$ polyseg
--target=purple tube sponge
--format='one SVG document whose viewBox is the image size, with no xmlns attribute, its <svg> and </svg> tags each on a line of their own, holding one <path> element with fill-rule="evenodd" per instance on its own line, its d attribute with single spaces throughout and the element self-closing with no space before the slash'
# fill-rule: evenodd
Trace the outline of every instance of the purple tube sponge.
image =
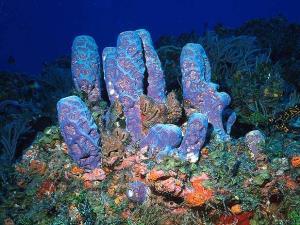
<svg viewBox="0 0 300 225">
<path fill-rule="evenodd" d="M 115 82 L 114 87 L 117 92 L 119 96 L 120 101 L 123 107 L 125 118 L 126 116 L 126 127 L 128 131 L 131 135 L 134 141 L 142 139 L 142 123 L 140 107 L 140 97 L 143 93 L 143 81 L 144 77 L 145 67 L 143 59 L 143 53 L 142 44 L 140 39 L 137 33 L 133 31 L 127 31 L 119 34 L 117 44 L 117 61 L 116 78 Z"/>
<path fill-rule="evenodd" d="M 178 153 L 180 158 L 191 162 L 196 162 L 198 159 L 200 150 L 204 143 L 205 142 L 208 124 L 207 117 L 204 115 L 200 113 L 193 113 L 190 117 L 188 121 L 186 133 L 180 146 L 178 149 Z"/>
<path fill-rule="evenodd" d="M 210 82 L 211 71 L 207 57 L 204 50 L 200 44 L 187 43 L 183 48 L 180 59 L 182 75 L 183 97 L 186 105 L 188 105 L 188 108 L 184 107 L 188 115 L 189 115 L 196 110 L 197 111 L 207 116 L 208 122 L 212 124 L 214 131 L 218 137 L 222 140 L 229 140 L 229 135 L 225 132 L 222 119 L 222 113 L 225 108 L 229 105 L 231 100 L 229 95 L 223 92 L 218 92 L 216 84 Z"/>
<path fill-rule="evenodd" d="M 74 81 L 75 87 L 77 91 L 84 92 L 87 96 L 89 101 L 93 103 L 98 101 L 101 99 L 100 80 L 100 58 L 98 52 L 98 47 L 95 41 L 92 37 L 83 35 L 81 36 L 77 36 L 74 40 L 72 47 L 72 63 L 71 67 L 73 79 Z"/>
<path fill-rule="evenodd" d="M 106 85 L 108 96 L 111 103 L 112 103 L 118 98 L 118 94 L 115 89 L 114 85 L 116 78 L 116 65 L 117 49 L 114 47 L 107 47 L 105 48 L 104 49 L 102 55 L 103 64 L 104 78 Z"/>
<path fill-rule="evenodd" d="M 94 121 L 90 112 L 85 104 L 79 97 L 75 96 L 68 96 L 70 97 L 63 98 L 58 101 L 57 106 L 58 116 L 61 133 L 68 148 L 68 152 L 71 157 L 79 166 L 89 170 L 95 169 L 97 167 L 101 166 L 101 150 L 98 144 L 100 140 L 100 135 L 97 130 L 97 127 Z"/>
<path fill-rule="evenodd" d="M 156 102 L 161 103 L 165 103 L 166 100 L 165 89 L 166 84 L 165 83 L 164 74 L 162 68 L 161 63 L 157 54 L 154 48 L 151 37 L 148 31 L 144 29 L 140 29 L 136 31 L 140 37 L 142 41 L 145 59 L 147 71 L 148 73 L 148 80 L 147 95 L 155 100 Z"/>
<path fill-rule="evenodd" d="M 157 124 L 150 128 L 150 129 L 146 137 L 142 140 L 140 144 L 142 148 L 143 147 L 148 146 L 149 148 L 148 153 L 149 151 L 149 156 L 152 157 L 152 155 L 156 155 L 162 151 L 167 150 L 174 149 L 180 145 L 182 138 L 182 133 L 181 128 L 175 125 L 171 124 Z"/>
<path fill-rule="evenodd" d="M 127 196 L 129 200 L 136 203 L 141 204 L 147 201 L 149 197 L 150 193 L 150 189 L 149 188 L 145 183 L 138 181 L 137 181 L 129 184 L 129 187 L 126 193 Z"/>
</svg>

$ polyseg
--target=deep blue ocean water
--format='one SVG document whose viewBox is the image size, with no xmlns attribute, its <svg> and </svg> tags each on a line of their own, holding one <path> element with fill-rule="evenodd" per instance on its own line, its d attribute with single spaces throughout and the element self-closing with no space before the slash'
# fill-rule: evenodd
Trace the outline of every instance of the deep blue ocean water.
<svg viewBox="0 0 300 225">
<path fill-rule="evenodd" d="M 101 52 L 104 46 L 114 45 L 118 33 L 127 30 L 133 30 L 139 28 L 145 28 L 149 30 L 154 41 L 162 35 L 178 34 L 194 30 L 201 33 L 205 27 L 211 28 L 218 22 L 230 27 L 235 27 L 252 18 L 267 18 L 281 14 L 292 22 L 300 22 L 300 15 L 299 11 L 300 1 L 296 0 L 253 0 L 249 1 L 239 0 L 211 0 L 207 1 L 199 0 L 154 0 L 150 1 L 134 0 L 64 0 L 60 1 L 46 0 L 0 0 L 0 69 L 4 70 L 31 73 L 39 73 L 44 62 L 52 60 L 60 56 L 69 54 L 72 40 L 78 34 L 89 34 L 95 38 Z"/>
</svg>

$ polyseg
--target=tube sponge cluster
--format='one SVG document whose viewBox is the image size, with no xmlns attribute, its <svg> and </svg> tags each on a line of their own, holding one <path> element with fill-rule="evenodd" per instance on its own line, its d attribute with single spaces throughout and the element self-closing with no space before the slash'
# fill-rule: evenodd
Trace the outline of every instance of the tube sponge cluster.
<svg viewBox="0 0 300 225">
<path fill-rule="evenodd" d="M 221 140 L 229 140 L 229 134 L 225 131 L 222 120 L 223 114 L 223 110 L 229 105 L 231 100 L 229 95 L 224 92 L 217 92 L 218 85 L 210 82 L 211 74 L 211 69 L 205 52 L 202 46 L 199 44 L 188 43 L 183 47 L 180 59 L 182 75 L 183 96 L 185 103 L 185 109 L 188 115 L 195 110 L 203 114 L 208 117 L 208 122 L 212 124 L 215 132 Z M 234 122 L 230 121 L 228 127 L 232 128 L 230 124 Z M 230 116 L 231 120 L 234 119 L 234 116 Z"/>
<path fill-rule="evenodd" d="M 106 47 L 103 52 L 102 56 L 103 60 L 104 76 L 106 86 L 110 101 L 113 102 L 117 99 L 121 102 L 126 119 L 127 130 L 135 141 L 139 140 L 143 137 L 141 111 L 140 110 L 140 98 L 143 94 L 144 84 L 144 75 L 147 70 L 148 80 L 147 95 L 159 103 L 165 103 L 166 99 L 165 90 L 165 83 L 163 71 L 157 54 L 154 48 L 151 37 L 148 31 L 141 29 L 136 31 L 128 31 L 120 33 L 117 40 L 117 47 Z"/>
<path fill-rule="evenodd" d="M 143 113 L 149 105 L 158 105 L 161 115 L 154 109 L 151 117 L 160 116 L 166 111 L 168 102 L 166 96 L 164 75 L 159 58 L 154 48 L 151 37 L 148 31 L 142 29 L 134 31 L 127 31 L 119 34 L 116 47 L 106 47 L 103 51 L 102 55 L 104 79 L 109 99 L 111 103 L 119 102 L 125 117 L 126 130 L 131 136 L 132 144 L 138 143 L 141 148 L 148 147 L 148 155 L 156 156 L 158 161 L 165 156 L 175 156 L 185 161 L 194 162 L 198 160 L 200 148 L 204 145 L 209 122 L 213 125 L 214 132 L 221 141 L 225 141 L 230 138 L 229 134 L 237 115 L 232 111 L 223 127 L 224 110 L 230 103 L 230 98 L 228 94 L 217 91 L 218 85 L 211 82 L 211 68 L 206 54 L 201 45 L 189 43 L 183 49 L 181 55 L 182 87 L 184 102 L 184 107 L 187 117 L 187 126 L 184 137 L 181 127 L 171 124 L 156 123 L 151 125 L 147 131 L 143 130 Z M 100 135 L 87 107 L 79 97 L 72 96 L 59 100 L 57 105 L 59 121 L 62 135 L 68 147 L 70 156 L 81 166 L 87 169 L 91 169 L 101 166 L 101 160 Z M 76 89 L 87 95 L 87 100 L 94 105 L 98 103 L 101 98 L 100 81 L 100 60 L 96 44 L 93 38 L 86 36 L 77 36 L 74 41 L 72 49 L 72 72 Z M 144 91 L 145 83 L 147 78 L 147 87 Z M 145 103 L 144 99 L 149 99 Z"/>
</svg>

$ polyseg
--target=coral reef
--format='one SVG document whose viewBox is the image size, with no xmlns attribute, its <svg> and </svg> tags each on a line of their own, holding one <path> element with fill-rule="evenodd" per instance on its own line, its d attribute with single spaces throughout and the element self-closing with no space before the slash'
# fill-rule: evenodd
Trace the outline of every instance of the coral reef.
<svg viewBox="0 0 300 225">
<path fill-rule="evenodd" d="M 141 141 L 141 147 L 147 147 L 149 148 L 148 152 L 150 156 L 154 156 L 160 153 L 160 152 L 169 151 L 179 146 L 181 142 L 182 138 L 182 131 L 178 126 L 171 124 L 157 124 L 153 126 L 152 126 L 149 131 L 147 136 Z"/>
<path fill-rule="evenodd" d="M 134 140 L 138 140 L 142 138 L 142 120 L 140 110 L 140 97 L 143 93 L 143 85 L 144 75 L 145 69 L 143 60 L 142 45 L 141 41 L 137 33 L 133 31 L 129 31 L 121 33 L 118 37 L 117 45 L 116 72 L 115 80 L 114 84 L 124 111 L 126 119 L 126 127 L 129 132 Z"/>
<path fill-rule="evenodd" d="M 289 107 L 293 108 L 297 104 L 299 104 L 299 99 L 296 94 L 295 85 L 284 80 L 285 76 L 290 76 L 290 67 L 286 67 L 286 59 L 282 54 L 279 61 L 276 53 L 273 52 L 274 48 L 270 48 L 267 41 L 270 37 L 263 32 L 265 26 L 270 30 L 270 34 L 274 34 L 282 28 L 288 33 L 292 31 L 295 32 L 287 42 L 296 44 L 294 37 L 298 35 L 294 25 L 288 24 L 286 20 L 278 19 L 274 19 L 269 21 L 259 20 L 255 20 L 243 26 L 246 29 L 231 29 L 217 27 L 215 32 L 207 32 L 204 36 L 199 36 L 194 33 L 180 35 L 179 37 L 163 37 L 157 43 L 159 56 L 161 60 L 166 75 L 167 89 L 175 89 L 181 91 L 182 87 L 180 81 L 182 78 L 179 65 L 180 57 L 180 53 L 184 45 L 190 42 L 199 43 L 204 47 L 211 62 L 211 74 L 212 80 L 220 85 L 220 90 L 226 91 L 232 98 L 231 106 L 237 114 L 237 125 L 241 134 L 245 134 L 249 128 L 258 129 L 268 132 L 270 128 L 280 127 L 286 130 L 293 130 L 287 121 L 281 124 L 274 122 L 277 118 L 276 114 L 280 115 L 287 111 Z M 275 36 L 274 41 L 279 37 L 282 48 L 287 48 L 289 44 L 283 41 L 285 38 Z M 281 24 L 278 28 L 275 24 Z M 276 41 L 270 45 L 276 45 Z M 294 49 L 294 53 L 298 54 Z"/>
<path fill-rule="evenodd" d="M 6 176 L 0 175 L 0 223 L 25 225 L 32 224 L 189 224 L 298 224 L 300 216 L 297 210 L 300 206 L 299 192 L 300 170 L 300 146 L 297 133 L 278 131 L 271 133 L 248 129 L 241 138 L 230 137 L 230 131 L 235 130 L 236 122 L 244 112 L 238 111 L 233 99 L 234 110 L 228 109 L 230 98 L 228 94 L 218 91 L 218 85 L 213 83 L 215 67 L 210 65 L 205 52 L 207 46 L 198 44 L 198 37 L 194 35 L 182 35 L 178 45 L 183 48 L 181 56 L 182 83 L 182 87 L 172 92 L 168 89 L 168 71 L 163 71 L 164 63 L 161 64 L 154 49 L 150 35 L 146 30 L 122 32 L 118 38 L 117 47 L 104 49 L 102 54 L 104 78 L 110 104 L 100 98 L 100 89 L 83 94 L 84 90 L 77 90 L 77 96 L 62 97 L 57 104 L 59 126 L 51 126 L 38 135 L 19 161 L 15 163 Z M 96 55 L 86 58 L 84 62 L 88 70 L 85 79 L 93 81 L 97 72 L 100 78 L 100 67 L 94 70 L 89 66 L 91 61 L 100 66 L 94 41 L 91 47 Z M 232 61 L 232 67 L 236 66 L 244 73 L 242 66 Z M 232 42 L 249 40 L 245 37 L 238 39 L 233 38 Z M 253 76 L 257 75 L 255 71 L 256 67 L 251 67 Z M 196 44 L 186 44 L 191 38 Z M 181 49 L 175 49 L 178 57 Z M 88 88 L 93 88 L 98 84 L 94 83 Z M 229 83 L 220 87 L 229 92 L 225 87 Z M 179 58 L 177 58 L 176 66 L 179 67 Z"/>
<path fill-rule="evenodd" d="M 116 70 L 116 57 L 117 51 L 115 47 L 107 47 L 103 49 L 102 56 L 103 66 L 104 78 L 109 99 L 111 103 L 115 103 L 113 102 L 118 98 L 118 94 L 117 93 L 114 86 L 114 77 Z"/>
</svg>

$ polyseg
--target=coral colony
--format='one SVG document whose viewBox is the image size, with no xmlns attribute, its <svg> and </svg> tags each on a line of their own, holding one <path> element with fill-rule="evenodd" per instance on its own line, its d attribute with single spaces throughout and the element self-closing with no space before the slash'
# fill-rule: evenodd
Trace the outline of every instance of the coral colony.
<svg viewBox="0 0 300 225">
<path fill-rule="evenodd" d="M 70 171 L 61 178 L 79 180 L 83 182 L 84 190 L 88 189 L 100 199 L 99 192 L 104 206 L 94 207 L 105 210 L 106 204 L 111 204 L 105 195 L 115 198 L 113 204 L 118 205 L 123 218 L 128 219 L 135 209 L 142 206 L 161 207 L 171 213 L 184 215 L 188 212 L 194 212 L 204 207 L 208 210 L 202 212 L 216 213 L 214 221 L 237 220 L 250 220 L 261 199 L 254 195 L 258 187 L 271 180 L 264 154 L 265 136 L 260 130 L 249 131 L 244 138 L 231 139 L 230 135 L 231 129 L 237 118 L 236 113 L 228 107 L 231 101 L 230 96 L 226 93 L 218 91 L 219 86 L 211 81 L 211 67 L 204 49 L 200 44 L 188 43 L 182 49 L 180 57 L 180 65 L 182 77 L 180 93 L 174 91 L 167 93 L 165 77 L 161 62 L 154 48 L 149 31 L 142 29 L 134 31 L 127 31 L 119 34 L 116 47 L 105 47 L 100 57 L 95 39 L 88 36 L 77 36 L 73 42 L 71 69 L 77 95 L 61 98 L 57 103 L 57 107 L 59 126 L 64 142 L 60 141 L 57 129 L 58 147 L 64 155 L 68 154 L 64 161 L 55 156 L 56 163 Z M 43 175 L 48 167 L 36 158 L 34 147 L 23 156 L 23 162 L 29 159 L 29 168 Z M 55 179 L 43 180 L 37 192 L 40 199 L 57 191 L 59 181 Z M 223 209 L 225 204 L 234 217 L 227 218 L 223 211 L 215 212 L 214 207 Z M 70 215 L 76 214 L 77 207 L 72 204 L 69 208 Z M 292 164 L 295 169 L 299 167 L 299 158 L 293 158 Z M 279 161 L 278 168 L 282 170 L 284 161 Z M 251 196 L 242 201 L 241 196 Z M 284 171 L 275 171 L 279 174 L 284 174 Z M 53 154 L 61 154 L 56 149 Z M 104 103 L 108 96 L 109 104 Z M 72 220 L 80 220 L 76 216 Z M 271 189 L 266 193 L 271 193 Z M 99 211 L 98 216 L 102 215 Z"/>
<path fill-rule="evenodd" d="M 214 224 L 218 225 L 241 224 L 300 224 L 300 184 L 299 131 L 297 127 L 299 111 L 299 97 L 292 95 L 293 102 L 278 97 L 282 86 L 277 74 L 266 80 L 272 64 L 250 64 L 259 58 L 257 48 L 250 36 L 216 38 L 216 34 L 204 38 L 207 42 L 184 35 L 177 39 L 161 39 L 162 44 L 156 51 L 148 31 L 141 29 L 134 31 L 126 31 L 119 34 L 115 47 L 106 47 L 100 55 L 96 42 L 92 37 L 83 35 L 75 38 L 72 47 L 72 58 L 62 58 L 47 66 L 42 78 L 48 80 L 36 101 L 41 104 L 34 115 L 46 115 L 56 122 L 55 105 L 58 113 L 58 125 L 43 127 L 32 144 L 14 165 L 14 170 L 7 177 L 1 174 L 0 220 L 4 225 L 15 224 L 158 224 Z M 3 129 L 0 140 L 7 148 L 7 157 L 2 161 L 12 164 L 17 156 L 13 150 L 17 145 L 17 138 L 29 127 L 19 120 Z M 18 78 L 20 94 L 15 94 L 15 80 L 8 82 L 9 76 L 5 76 L 3 80 L 3 95 L 11 91 L 21 99 L 25 92 L 23 77 Z M 13 109 L 20 110 L 21 106 L 15 107 L 13 101 L 5 101 L 2 106 L 8 116 L 14 118 Z M 245 71 L 243 64 L 249 64 L 252 69 Z M 31 89 L 24 101 L 32 98 Z M 178 86 L 173 85 L 172 79 L 178 79 Z M 57 74 L 64 79 L 54 79 Z M 230 95 L 220 90 L 230 90 Z M 23 109 L 22 115 L 31 110 Z M 11 148 L 8 143 L 16 143 Z M 285 109 L 276 113 L 279 108 Z"/>
<path fill-rule="evenodd" d="M 209 62 L 205 52 L 201 45 L 189 43 L 183 49 L 181 55 L 182 84 L 183 88 L 184 107 L 187 122 L 180 127 L 176 123 L 183 114 L 176 109 L 181 107 L 173 93 L 166 95 L 164 75 L 159 58 L 153 46 L 150 35 L 146 30 L 127 31 L 120 34 L 117 41 L 117 47 L 106 47 L 102 53 L 104 77 L 109 99 L 113 108 L 118 105 L 125 118 L 125 130 L 117 124 L 114 130 L 105 138 L 113 141 L 119 140 L 121 146 L 123 137 L 129 137 L 130 143 L 122 151 L 129 152 L 136 146 L 141 149 L 137 154 L 145 153 L 146 157 L 152 158 L 157 164 L 169 156 L 184 162 L 194 163 L 199 159 L 200 151 L 206 140 L 208 129 L 208 123 L 212 124 L 213 134 L 217 140 L 224 142 L 230 139 L 229 133 L 236 117 L 234 111 L 229 116 L 224 129 L 223 120 L 223 112 L 230 102 L 229 94 L 217 91 L 218 85 L 211 83 L 211 71 Z M 103 140 L 103 150 L 101 146 L 100 133 L 89 109 L 79 97 L 71 96 L 60 100 L 57 105 L 58 115 L 61 132 L 67 146 L 69 154 L 78 165 L 88 171 L 101 168 L 102 161 L 110 165 L 114 163 L 113 150 L 105 146 L 105 140 Z M 94 104 L 101 99 L 100 81 L 100 65 L 96 42 L 90 36 L 80 36 L 75 38 L 72 49 L 72 65 L 73 79 L 77 90 L 86 94 L 88 103 Z M 173 176 L 162 183 L 160 188 L 162 192 L 169 188 L 171 193 L 184 196 L 189 204 L 193 206 L 204 204 L 206 198 L 212 195 L 211 190 L 205 190 L 200 184 L 208 177 L 192 178 L 199 181 L 197 182 L 191 180 L 193 188 L 182 191 L 182 187 Z M 140 181 L 135 181 L 129 185 L 127 193 L 128 198 L 138 203 L 146 201 L 149 194 L 149 185 L 156 185 L 155 182 L 166 175 L 160 171 L 154 171 L 147 177 L 148 185 Z M 107 111 L 106 124 L 113 120 Z M 199 195 L 199 188 L 203 193 L 208 192 L 205 196 Z"/>
<path fill-rule="evenodd" d="M 234 112 L 230 117 L 226 125 L 227 133 L 224 128 L 222 120 L 222 112 L 230 103 L 230 98 L 228 94 L 217 91 L 218 85 L 210 82 L 211 74 L 209 62 L 204 50 L 200 44 L 187 44 L 183 49 L 181 55 L 181 61 L 183 92 L 185 104 L 184 108 L 188 118 L 186 131 L 182 141 L 182 133 L 181 128 L 173 124 L 154 124 L 148 132 L 144 132 L 143 127 L 142 105 L 141 105 L 144 87 L 145 71 L 147 71 L 147 97 L 156 104 L 166 104 L 166 96 L 164 75 L 159 58 L 154 49 L 150 35 L 145 29 L 135 31 L 126 31 L 119 35 L 116 48 L 110 47 L 105 48 L 102 55 L 103 60 L 104 76 L 109 97 L 111 102 L 120 101 L 126 120 L 126 130 L 130 135 L 133 142 L 141 142 L 142 146 L 149 146 L 149 154 L 155 154 L 159 156 L 168 155 L 192 162 L 196 162 L 199 157 L 199 152 L 205 141 L 208 126 L 208 122 L 212 124 L 215 135 L 222 140 L 229 140 L 229 132 L 235 120 Z M 61 131 L 71 156 L 80 166 L 91 169 L 101 164 L 101 154 L 100 149 L 97 145 L 100 139 L 95 124 L 87 107 L 78 97 L 72 96 L 60 100 L 57 107 Z M 99 101 L 101 96 L 100 84 L 99 57 L 94 39 L 88 36 L 80 36 L 75 38 L 72 49 L 72 69 L 75 87 L 88 95 L 88 101 Z"/>
</svg>

